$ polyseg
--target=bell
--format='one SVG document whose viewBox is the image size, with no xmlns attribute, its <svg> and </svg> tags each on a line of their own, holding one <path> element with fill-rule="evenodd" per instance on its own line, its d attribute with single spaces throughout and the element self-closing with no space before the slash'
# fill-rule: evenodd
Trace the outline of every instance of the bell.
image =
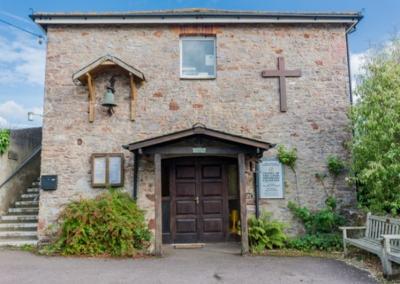
<svg viewBox="0 0 400 284">
<path fill-rule="evenodd" d="M 108 107 L 108 111 L 107 111 L 110 116 L 114 113 L 114 109 L 113 108 L 117 106 L 117 105 L 114 100 L 114 95 L 112 91 L 108 88 L 103 98 L 102 105 L 102 106 L 107 107 Z"/>
<path fill-rule="evenodd" d="M 114 95 L 112 91 L 108 89 L 103 98 L 102 105 L 102 106 L 107 107 L 116 107 L 117 105 L 114 100 Z"/>
</svg>

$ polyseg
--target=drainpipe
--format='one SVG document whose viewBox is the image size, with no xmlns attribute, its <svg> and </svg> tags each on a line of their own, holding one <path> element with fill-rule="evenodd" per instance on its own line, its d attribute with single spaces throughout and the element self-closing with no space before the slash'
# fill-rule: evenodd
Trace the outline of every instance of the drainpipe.
<svg viewBox="0 0 400 284">
<path fill-rule="evenodd" d="M 138 182 L 138 170 L 139 164 L 138 166 L 139 160 L 139 154 L 136 150 L 134 153 L 134 161 L 133 178 L 134 178 L 133 185 L 133 199 L 136 200 L 137 200 L 137 196 Z"/>
<path fill-rule="evenodd" d="M 349 91 L 351 107 L 353 104 L 353 99 L 351 71 L 350 56 L 349 46 L 348 39 L 348 35 L 354 32 L 356 29 L 357 24 L 363 19 L 363 17 L 362 12 L 359 12 L 358 15 L 357 21 L 356 21 L 345 30 L 345 34 L 347 54 L 348 75 L 349 79 Z"/>
<path fill-rule="evenodd" d="M 258 164 L 256 167 L 256 172 L 253 173 L 253 177 L 254 183 L 253 181 L 254 187 L 255 205 L 255 215 L 258 220 L 259 216 L 259 196 L 257 188 L 258 186 L 257 178 L 258 168 Z"/>
<path fill-rule="evenodd" d="M 350 55 L 348 39 L 348 34 L 347 32 L 345 37 L 346 41 L 347 57 L 348 73 L 349 85 L 349 89 L 350 103 L 352 107 L 353 105 L 353 99 L 352 82 L 351 68 Z"/>
</svg>

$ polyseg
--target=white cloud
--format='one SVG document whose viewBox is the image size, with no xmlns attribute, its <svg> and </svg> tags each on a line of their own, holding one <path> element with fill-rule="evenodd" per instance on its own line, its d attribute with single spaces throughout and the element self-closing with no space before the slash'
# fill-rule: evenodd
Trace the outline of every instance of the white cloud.
<svg viewBox="0 0 400 284">
<path fill-rule="evenodd" d="M 45 61 L 45 49 L 44 45 L 39 45 L 34 37 L 20 33 L 12 33 L 10 36 L 0 35 L 0 48 L 1 52 L 0 63 L 0 85 L 6 85 L 24 83 L 39 85 L 44 85 Z"/>
<path fill-rule="evenodd" d="M 36 107 L 29 109 L 19 104 L 14 101 L 10 100 L 0 104 L 0 127 L 5 128 L 3 127 L 10 128 L 20 128 L 40 126 L 42 121 L 40 116 L 35 116 L 33 122 L 27 121 L 27 114 L 30 110 L 37 114 L 41 114 L 43 110 L 39 107 Z"/>
<path fill-rule="evenodd" d="M 9 124 L 7 120 L 0 116 L 0 129 L 4 128 L 8 128 Z"/>
<path fill-rule="evenodd" d="M 387 40 L 381 43 L 373 45 L 369 48 L 362 52 L 358 53 L 352 53 L 350 56 L 351 71 L 352 85 L 353 89 L 355 89 L 359 83 L 360 77 L 362 75 L 365 73 L 364 67 L 370 60 L 377 56 L 387 56 L 391 54 L 396 50 L 394 42 L 391 40 Z"/>
<path fill-rule="evenodd" d="M 352 85 L 353 89 L 357 88 L 358 80 L 359 76 L 362 75 L 363 71 L 363 67 L 366 62 L 368 55 L 371 51 L 367 50 L 365 52 L 357 53 L 352 53 L 350 56 L 350 62 Z"/>
</svg>

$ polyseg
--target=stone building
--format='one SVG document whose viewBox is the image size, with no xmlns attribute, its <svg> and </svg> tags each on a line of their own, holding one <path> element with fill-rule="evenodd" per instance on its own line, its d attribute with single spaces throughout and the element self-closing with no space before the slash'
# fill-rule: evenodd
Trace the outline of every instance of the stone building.
<svg viewBox="0 0 400 284">
<path fill-rule="evenodd" d="M 55 175 L 58 180 L 56 190 L 41 191 L 38 232 L 41 240 L 48 238 L 48 226 L 54 223 L 62 207 L 73 200 L 95 197 L 110 186 L 122 187 L 133 196 L 144 210 L 149 227 L 154 233 L 152 250 L 160 255 L 162 243 L 224 241 L 238 239 L 230 218 L 237 213 L 241 221 L 242 250 L 247 252 L 247 219 L 249 215 L 266 211 L 272 212 L 274 217 L 291 224 L 289 231 L 294 234 L 300 230 L 286 206 L 289 200 L 314 208 L 323 206 L 327 194 L 315 174 L 327 172 L 326 161 L 329 154 L 347 158 L 345 144 L 351 135 L 346 114 L 351 103 L 347 38 L 362 16 L 357 13 L 285 13 L 194 10 L 106 13 L 34 13 L 31 18 L 47 32 L 47 49 L 41 175 L 44 179 Z M 296 175 L 285 166 L 282 172 L 276 158 L 278 144 L 297 149 Z M 352 205 L 355 195 L 340 175 L 334 191 L 342 207 Z"/>
</svg>

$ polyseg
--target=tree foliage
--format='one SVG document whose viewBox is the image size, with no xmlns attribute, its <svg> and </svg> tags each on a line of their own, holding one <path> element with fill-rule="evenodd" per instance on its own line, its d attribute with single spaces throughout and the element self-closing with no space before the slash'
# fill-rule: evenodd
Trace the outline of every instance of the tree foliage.
<svg viewBox="0 0 400 284">
<path fill-rule="evenodd" d="M 376 213 L 385 213 L 400 214 L 400 208 L 400 41 L 396 38 L 385 48 L 370 58 L 364 67 L 364 73 L 360 78 L 361 84 L 357 87 L 356 94 L 359 98 L 352 110 L 351 114 L 354 130 L 354 136 L 351 146 L 353 159 L 352 166 L 355 181 L 358 186 L 358 198 L 361 205 Z"/>
</svg>

